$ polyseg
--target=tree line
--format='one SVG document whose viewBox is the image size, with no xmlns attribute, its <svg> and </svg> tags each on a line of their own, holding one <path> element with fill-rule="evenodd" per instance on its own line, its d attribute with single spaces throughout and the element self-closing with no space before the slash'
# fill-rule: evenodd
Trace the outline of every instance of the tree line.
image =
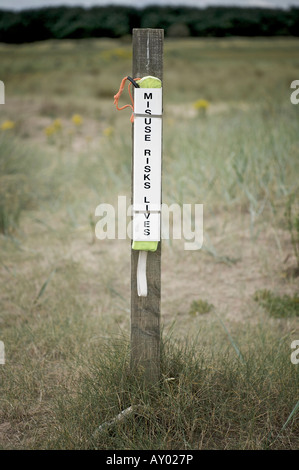
<svg viewBox="0 0 299 470">
<path fill-rule="evenodd" d="M 122 7 L 108 6 L 87 8 L 77 7 L 50 7 L 24 10 L 19 12 L 0 10 L 0 42 L 13 43 L 20 43 L 54 39 L 102 37 L 119 38 L 131 34 L 133 28 L 163 28 L 167 37 L 214 37 L 243 36 L 299 36 L 299 8 L 293 7 L 288 10 L 261 8 L 221 7 L 207 7 L 202 9 L 190 7 L 163 7 L 153 6 L 141 9 L 130 7 Z"/>
</svg>

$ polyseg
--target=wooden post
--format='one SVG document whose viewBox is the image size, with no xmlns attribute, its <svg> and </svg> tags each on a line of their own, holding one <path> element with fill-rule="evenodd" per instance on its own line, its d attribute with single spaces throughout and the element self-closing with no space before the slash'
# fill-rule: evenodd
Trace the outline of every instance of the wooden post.
<svg viewBox="0 0 299 470">
<path fill-rule="evenodd" d="M 159 242 L 157 252 L 148 252 L 147 259 L 147 283 L 148 293 L 146 297 L 139 297 L 137 293 L 137 265 L 139 252 L 135 250 L 131 250 L 131 371 L 142 370 L 145 383 L 149 385 L 156 383 L 159 379 L 160 375 L 160 311 L 161 289 L 161 242 Z M 164 30 L 160 29 L 133 29 L 133 72 L 132 76 L 141 78 L 145 76 L 151 75 L 163 80 L 163 50 Z M 132 159 L 132 171 L 133 169 L 133 157 Z"/>
</svg>

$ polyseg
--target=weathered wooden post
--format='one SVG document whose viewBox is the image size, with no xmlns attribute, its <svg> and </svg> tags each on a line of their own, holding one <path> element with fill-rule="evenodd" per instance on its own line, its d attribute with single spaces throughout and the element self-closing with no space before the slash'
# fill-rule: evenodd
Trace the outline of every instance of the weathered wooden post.
<svg viewBox="0 0 299 470">
<path fill-rule="evenodd" d="M 145 383 L 148 385 L 156 383 L 159 379 L 160 375 L 160 311 L 161 289 L 161 242 L 159 242 L 156 252 L 147 252 L 146 268 L 147 288 L 147 296 L 142 296 L 138 295 L 137 286 L 137 269 L 139 252 L 133 249 L 131 251 L 131 367 L 132 371 L 142 370 Z M 133 78 L 142 78 L 146 76 L 152 76 L 156 77 L 162 81 L 163 77 L 163 50 L 164 30 L 160 29 L 133 29 Z M 133 154 L 132 163 L 133 172 L 132 177 L 132 191 L 131 195 L 133 204 L 133 192 L 134 156 Z M 134 141 L 134 125 L 133 127 L 133 143 Z"/>
</svg>

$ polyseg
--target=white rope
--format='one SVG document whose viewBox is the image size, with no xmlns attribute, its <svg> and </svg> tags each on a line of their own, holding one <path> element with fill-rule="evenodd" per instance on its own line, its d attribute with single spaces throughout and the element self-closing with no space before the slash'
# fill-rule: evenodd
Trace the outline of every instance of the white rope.
<svg viewBox="0 0 299 470">
<path fill-rule="evenodd" d="M 135 409 L 137 407 L 130 406 L 130 407 L 126 409 L 121 412 L 116 416 L 109 422 L 106 422 L 99 426 L 96 430 L 93 435 L 94 438 L 97 437 L 97 434 L 103 432 L 114 424 L 118 422 L 120 422 L 130 415 Z"/>
<path fill-rule="evenodd" d="M 146 297 L 147 295 L 147 284 L 146 271 L 147 251 L 139 251 L 138 261 L 137 268 L 137 288 L 138 296 Z"/>
</svg>

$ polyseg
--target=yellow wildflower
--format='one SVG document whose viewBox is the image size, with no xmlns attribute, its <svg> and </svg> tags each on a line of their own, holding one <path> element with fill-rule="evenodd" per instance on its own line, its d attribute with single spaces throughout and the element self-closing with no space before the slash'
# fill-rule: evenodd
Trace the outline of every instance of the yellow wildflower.
<svg viewBox="0 0 299 470">
<path fill-rule="evenodd" d="M 77 126 L 81 126 L 83 122 L 83 118 L 78 114 L 74 114 L 72 117 L 72 122 Z"/>
<path fill-rule="evenodd" d="M 56 131 L 61 130 L 62 126 L 61 120 L 60 119 L 56 119 L 54 120 L 52 125 L 55 130 Z"/>
<path fill-rule="evenodd" d="M 121 58 L 131 58 L 131 51 L 128 51 L 124 49 L 120 48 L 117 48 L 112 51 L 116 57 Z"/>
<path fill-rule="evenodd" d="M 47 137 L 49 137 L 55 133 L 56 131 L 55 127 L 53 126 L 55 125 L 49 125 L 51 126 L 47 126 L 44 130 L 45 133 Z"/>
<path fill-rule="evenodd" d="M 132 52 L 122 48 L 116 48 L 114 49 L 106 50 L 101 52 L 101 57 L 106 60 L 120 59 L 124 59 L 131 58 Z"/>
<path fill-rule="evenodd" d="M 113 127 L 111 126 L 108 127 L 103 130 L 103 132 L 104 136 L 109 137 L 111 137 L 114 131 Z"/>
<path fill-rule="evenodd" d="M 193 107 L 198 110 L 202 109 L 204 110 L 208 109 L 208 108 L 210 104 L 207 100 L 203 99 L 200 99 L 195 102 L 194 101 Z"/>
<path fill-rule="evenodd" d="M 15 126 L 15 122 L 14 122 L 10 120 L 5 120 L 7 121 L 4 121 L 1 125 L 0 129 L 2 130 L 6 130 L 13 129 Z"/>
<path fill-rule="evenodd" d="M 45 133 L 47 137 L 49 137 L 58 132 L 62 129 L 62 124 L 60 119 L 55 119 L 52 123 L 51 125 L 47 126 L 44 130 Z"/>
</svg>

